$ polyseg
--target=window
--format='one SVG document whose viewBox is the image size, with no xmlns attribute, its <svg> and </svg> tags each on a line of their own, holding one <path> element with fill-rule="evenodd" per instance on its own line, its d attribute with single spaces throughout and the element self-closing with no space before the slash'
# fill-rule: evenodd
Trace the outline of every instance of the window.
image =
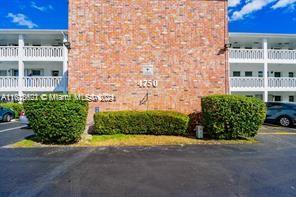
<svg viewBox="0 0 296 197">
<path fill-rule="evenodd" d="M 7 70 L 0 70 L 0 76 L 7 76 Z"/>
<path fill-rule="evenodd" d="M 263 71 L 258 71 L 258 77 L 263 77 Z"/>
<path fill-rule="evenodd" d="M 55 77 L 59 76 L 59 71 L 55 70 L 53 71 L 52 72 L 52 76 L 56 76 Z"/>
<path fill-rule="evenodd" d="M 251 71 L 246 71 L 245 73 L 245 77 L 252 77 L 253 76 L 253 72 Z"/>
<path fill-rule="evenodd" d="M 274 77 L 281 77 L 281 72 L 274 72 Z"/>
<path fill-rule="evenodd" d="M 246 97 L 250 97 L 250 98 L 255 96 L 251 95 L 246 95 Z"/>
<path fill-rule="evenodd" d="M 32 76 L 41 76 L 41 70 L 32 70 Z"/>
<path fill-rule="evenodd" d="M 282 99 L 282 97 L 280 96 L 274 96 L 274 101 L 276 102 L 280 102 Z"/>
<path fill-rule="evenodd" d="M 18 76 L 18 70 L 14 69 L 12 69 L 12 76 Z"/>
<path fill-rule="evenodd" d="M 294 96 L 289 96 L 289 102 L 294 102 Z"/>
<path fill-rule="evenodd" d="M 42 72 L 43 73 L 41 69 L 28 69 L 26 73 L 27 73 L 27 76 L 42 76 Z"/>
<path fill-rule="evenodd" d="M 293 72 L 289 72 L 288 76 L 289 74 L 289 77 L 293 78 L 294 77 L 294 73 Z"/>
<path fill-rule="evenodd" d="M 240 71 L 233 71 L 233 77 L 240 77 Z"/>
</svg>

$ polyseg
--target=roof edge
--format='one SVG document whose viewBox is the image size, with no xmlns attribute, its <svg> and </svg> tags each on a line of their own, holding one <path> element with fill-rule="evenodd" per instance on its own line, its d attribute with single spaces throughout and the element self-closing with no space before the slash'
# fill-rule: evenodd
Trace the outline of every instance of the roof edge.
<svg viewBox="0 0 296 197">
<path fill-rule="evenodd" d="M 296 38 L 296 34 L 283 34 L 279 33 L 281 34 L 275 33 L 252 33 L 236 32 L 229 32 L 229 37 L 242 37 L 259 38 Z"/>
<path fill-rule="evenodd" d="M 68 32 L 68 30 L 66 29 L 0 29 L 0 34 L 7 33 L 15 34 L 24 33 L 53 33 Z"/>
</svg>

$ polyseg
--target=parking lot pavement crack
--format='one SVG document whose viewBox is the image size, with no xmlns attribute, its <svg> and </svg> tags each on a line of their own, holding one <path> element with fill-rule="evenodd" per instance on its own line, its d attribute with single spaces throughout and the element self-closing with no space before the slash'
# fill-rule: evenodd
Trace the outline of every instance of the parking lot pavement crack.
<svg viewBox="0 0 296 197">
<path fill-rule="evenodd" d="M 67 172 L 67 170 L 73 166 L 78 164 L 88 157 L 92 152 L 94 152 L 95 148 L 86 148 L 69 158 L 62 163 L 56 167 L 51 171 L 39 178 L 31 184 L 27 184 L 18 188 L 12 193 L 9 195 L 12 197 L 21 196 L 25 197 L 38 196 L 39 193 L 43 191 L 44 188 L 58 177 L 61 176 Z"/>
</svg>

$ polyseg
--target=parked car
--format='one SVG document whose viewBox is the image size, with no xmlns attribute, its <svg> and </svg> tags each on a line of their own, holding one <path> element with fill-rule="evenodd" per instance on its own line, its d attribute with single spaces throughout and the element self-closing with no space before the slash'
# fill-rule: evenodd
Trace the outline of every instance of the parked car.
<svg viewBox="0 0 296 197">
<path fill-rule="evenodd" d="M 278 124 L 285 127 L 290 127 L 296 125 L 296 103 L 292 103 L 274 102 L 268 102 L 266 103 L 267 107 L 267 111 L 266 122 L 269 123 Z"/>
<path fill-rule="evenodd" d="M 19 119 L 20 123 L 27 125 L 29 125 L 29 123 L 28 119 L 25 114 L 26 113 L 22 111 L 19 116 Z"/>
<path fill-rule="evenodd" d="M 0 121 L 5 122 L 10 122 L 13 118 L 14 120 L 15 115 L 14 111 L 13 111 L 10 109 L 2 107 L 0 107 Z"/>
</svg>

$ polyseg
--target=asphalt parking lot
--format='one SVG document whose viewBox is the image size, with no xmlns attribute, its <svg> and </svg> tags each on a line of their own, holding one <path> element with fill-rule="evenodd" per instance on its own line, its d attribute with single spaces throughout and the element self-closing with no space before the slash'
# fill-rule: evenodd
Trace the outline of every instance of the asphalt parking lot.
<svg viewBox="0 0 296 197">
<path fill-rule="evenodd" d="M 26 127 L 18 122 L 7 122 L 9 123 L 4 122 L 0 122 L 0 147 L 1 147 L 14 143 L 23 139 L 28 136 L 33 134 L 34 133 L 30 130 L 24 128 Z"/>
<path fill-rule="evenodd" d="M 209 145 L 139 148 L 44 148 L 18 149 L 2 148 L 10 141 L 14 141 L 22 136 L 30 135 L 32 131 L 24 129 L 14 129 L 2 132 L 7 127 L 11 128 L 18 127 L 18 123 L 14 123 L 5 126 L 0 124 L 0 138 L 7 138 L 1 141 L 0 156 L 0 196 L 220 196 L 296 196 L 296 130 L 277 127 L 264 127 L 257 137 L 259 144 L 233 145 Z"/>
</svg>

